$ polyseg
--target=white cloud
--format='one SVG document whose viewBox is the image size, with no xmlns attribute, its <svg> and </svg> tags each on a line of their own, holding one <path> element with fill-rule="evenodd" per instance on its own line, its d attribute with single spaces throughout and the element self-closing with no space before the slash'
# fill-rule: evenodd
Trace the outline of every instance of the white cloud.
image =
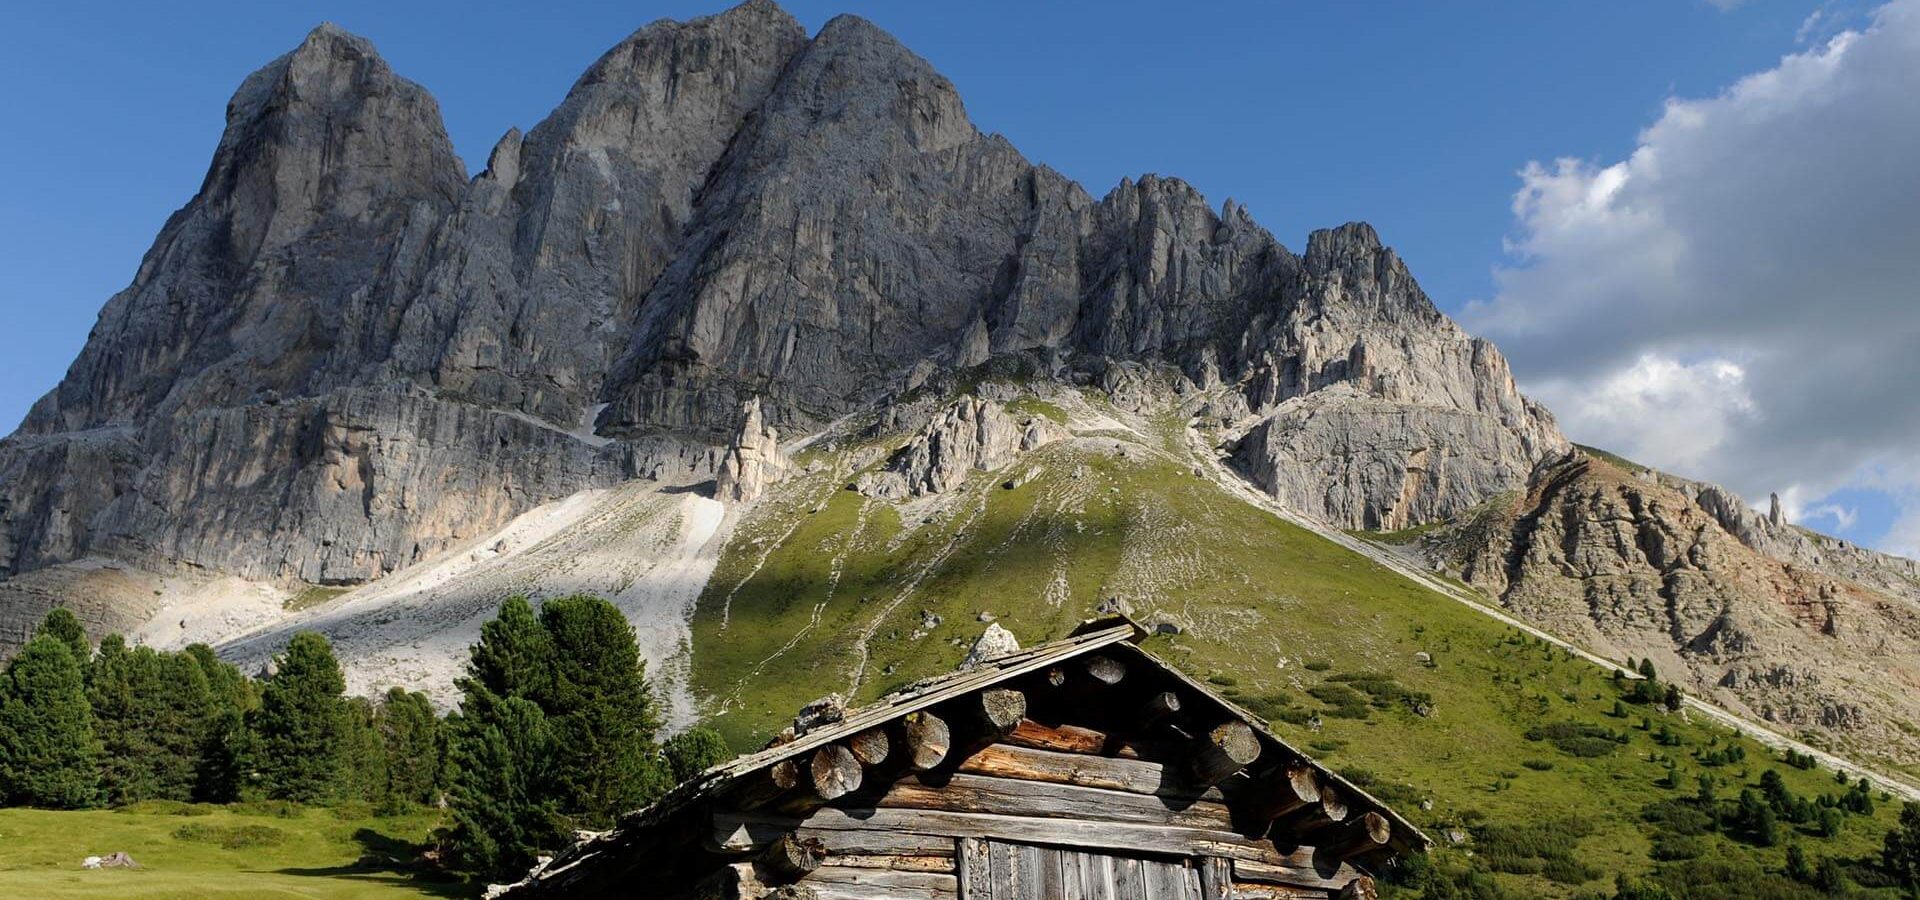
<svg viewBox="0 0 1920 900">
<path fill-rule="evenodd" d="M 1462 311 L 1466 327 L 1500 341 L 1526 386 L 1555 408 L 1573 439 L 1615 449 L 1644 462 L 1725 483 L 1752 499 L 1773 492 L 1816 499 L 1873 471 L 1891 494 L 1920 498 L 1920 466 L 1908 466 L 1920 434 L 1920 177 L 1920 0 L 1898 0 L 1875 11 L 1867 27 L 1842 32 L 1706 99 L 1671 99 L 1627 159 L 1611 163 L 1572 159 L 1526 165 L 1513 204 L 1517 228 L 1507 245 L 1514 262 L 1496 272 L 1497 294 Z"/>
<path fill-rule="evenodd" d="M 1815 10 L 1806 17 L 1796 31 L 1794 38 L 1796 44 L 1804 44 L 1820 33 L 1825 26 L 1824 20 L 1827 12 L 1826 8 L 1822 7 Z"/>
<path fill-rule="evenodd" d="M 1845 532 L 1853 528 L 1858 520 L 1857 508 L 1843 506 L 1836 503 L 1827 503 L 1805 510 L 1799 514 L 1798 518 L 1811 522 L 1827 521 L 1832 523 L 1835 529 L 1840 532 Z"/>
<path fill-rule="evenodd" d="M 1728 360 L 1711 360 L 1688 364 L 1648 354 L 1626 367 L 1593 380 L 1549 379 L 1529 386 L 1535 395 L 1555 411 L 1564 429 L 1583 442 L 1602 447 L 1640 461 L 1660 460 L 1663 467 L 1686 469 L 1702 465 L 1724 450 L 1724 443 L 1753 412 L 1753 402 L 1746 392 L 1744 369 Z"/>
</svg>

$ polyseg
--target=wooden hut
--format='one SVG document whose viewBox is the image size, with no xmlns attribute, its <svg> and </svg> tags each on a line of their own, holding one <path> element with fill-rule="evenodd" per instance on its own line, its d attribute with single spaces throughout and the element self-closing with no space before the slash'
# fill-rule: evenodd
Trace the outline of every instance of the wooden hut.
<svg viewBox="0 0 1920 900">
<path fill-rule="evenodd" d="M 813 710 L 769 748 L 712 768 L 606 833 L 588 836 L 502 893 L 507 897 L 780 898 L 935 900 L 1167 900 L 1370 897 L 1373 871 L 1396 856 L 1426 848 L 1427 838 L 1386 806 L 1274 736 L 1260 721 L 1136 646 L 1145 633 L 1124 617 L 1090 621 L 1067 639 L 996 658 L 896 692 L 865 708 Z"/>
</svg>

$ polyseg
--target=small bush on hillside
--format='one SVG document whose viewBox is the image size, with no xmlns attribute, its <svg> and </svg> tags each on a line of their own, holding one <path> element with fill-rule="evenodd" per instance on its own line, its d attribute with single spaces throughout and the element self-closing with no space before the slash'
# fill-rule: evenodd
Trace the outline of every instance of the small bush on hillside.
<svg viewBox="0 0 1920 900">
<path fill-rule="evenodd" d="M 1524 735 L 1530 740 L 1551 742 L 1559 751 L 1572 756 L 1586 758 L 1595 758 L 1611 754 L 1618 744 L 1612 731 L 1604 727 L 1580 723 L 1566 722 L 1534 727 Z"/>
<path fill-rule="evenodd" d="M 1655 836 L 1650 856 L 1657 861 L 1674 861 L 1694 859 L 1704 855 L 1706 847 L 1706 840 L 1696 836 L 1673 834 L 1669 833 Z"/>
<path fill-rule="evenodd" d="M 1515 874 L 1536 874 L 1562 884 L 1578 884 L 1600 877 L 1600 871 L 1575 859 L 1574 854 L 1578 840 L 1593 833 L 1592 822 L 1577 817 L 1557 821 L 1520 825 L 1484 825 L 1474 829 L 1476 855 L 1493 871 Z"/>
<path fill-rule="evenodd" d="M 1244 696 L 1236 700 L 1240 705 L 1261 718 L 1271 721 L 1277 720 L 1286 721 L 1283 715 L 1293 707 L 1292 700 L 1287 694 L 1280 692 L 1272 692 Z"/>
<path fill-rule="evenodd" d="M 1339 718 L 1364 719 L 1368 717 L 1370 709 L 1367 699 L 1354 689 L 1342 683 L 1329 682 L 1318 685 L 1309 690 L 1309 694 L 1329 706 L 1328 714 Z"/>
</svg>

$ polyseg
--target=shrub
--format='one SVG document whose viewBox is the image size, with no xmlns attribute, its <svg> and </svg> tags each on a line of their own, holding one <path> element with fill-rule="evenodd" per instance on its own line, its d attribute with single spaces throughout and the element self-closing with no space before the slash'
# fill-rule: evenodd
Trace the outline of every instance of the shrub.
<svg viewBox="0 0 1920 900">
<path fill-rule="evenodd" d="M 1651 855 L 1654 860 L 1664 862 L 1699 858 L 1705 851 L 1705 841 L 1698 836 L 1674 834 L 1661 834 L 1654 839 Z"/>
<path fill-rule="evenodd" d="M 1580 723 L 1566 722 L 1534 727 L 1524 735 L 1530 740 L 1551 742 L 1559 751 L 1575 757 L 1590 758 L 1604 756 L 1613 752 L 1616 746 L 1615 734 L 1605 727 Z"/>
<path fill-rule="evenodd" d="M 1328 714 L 1339 718 L 1364 719 L 1368 717 L 1370 708 L 1367 699 L 1354 689 L 1342 683 L 1331 682 L 1318 685 L 1309 690 L 1309 694 L 1329 706 Z"/>
</svg>

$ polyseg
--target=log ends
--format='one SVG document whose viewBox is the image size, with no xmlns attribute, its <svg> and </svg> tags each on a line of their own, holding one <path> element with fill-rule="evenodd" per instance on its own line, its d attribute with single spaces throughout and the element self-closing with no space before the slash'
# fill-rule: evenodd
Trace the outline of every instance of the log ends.
<svg viewBox="0 0 1920 900">
<path fill-rule="evenodd" d="M 1265 835 L 1276 819 L 1293 814 L 1306 807 L 1320 803 L 1322 793 L 1321 778 L 1315 769 L 1304 761 L 1295 761 L 1254 779 L 1240 789 L 1239 794 L 1245 798 L 1237 806 L 1242 832 L 1252 835 Z"/>
<path fill-rule="evenodd" d="M 883 728 L 876 727 L 868 729 L 853 736 L 847 743 L 848 748 L 863 767 L 872 768 L 885 762 L 891 754 L 891 741 Z"/>
<path fill-rule="evenodd" d="M 1215 785 L 1238 772 L 1258 758 L 1261 751 L 1258 739 L 1250 727 L 1243 721 L 1233 719 L 1216 726 L 1199 739 L 1193 757 L 1191 768 L 1196 781 L 1203 786 Z"/>
<path fill-rule="evenodd" d="M 952 745 L 951 730 L 944 720 L 930 712 L 920 711 L 907 714 L 902 721 L 902 751 L 905 757 L 906 768 L 910 771 L 926 771 L 937 767 L 945 760 Z"/>
<path fill-rule="evenodd" d="M 820 866 L 825 849 L 821 841 L 802 839 L 789 832 L 769 844 L 759 857 L 760 866 L 778 883 L 790 883 L 803 878 Z"/>
<path fill-rule="evenodd" d="M 1083 671 L 1097 684 L 1109 687 L 1117 685 L 1125 678 L 1127 670 L 1125 664 L 1111 657 L 1103 655 L 1094 655 L 1086 658 L 1082 664 Z"/>
<path fill-rule="evenodd" d="M 838 744 L 830 744 L 820 748 L 813 753 L 809 763 L 810 785 L 815 797 L 822 801 L 829 802 L 859 789 L 863 780 L 863 769 L 859 760 L 848 747 Z"/>
<path fill-rule="evenodd" d="M 1323 875 L 1331 877 L 1345 863 L 1389 849 L 1393 833 L 1390 822 L 1377 812 L 1367 812 L 1340 826 L 1338 830 L 1332 831 L 1313 852 L 1314 868 Z"/>
<path fill-rule="evenodd" d="M 1018 726 L 1026 714 L 1027 704 L 1025 694 L 1015 689 L 997 688 L 979 692 L 974 699 L 972 712 L 983 737 L 996 740 L 1009 734 Z"/>
</svg>

